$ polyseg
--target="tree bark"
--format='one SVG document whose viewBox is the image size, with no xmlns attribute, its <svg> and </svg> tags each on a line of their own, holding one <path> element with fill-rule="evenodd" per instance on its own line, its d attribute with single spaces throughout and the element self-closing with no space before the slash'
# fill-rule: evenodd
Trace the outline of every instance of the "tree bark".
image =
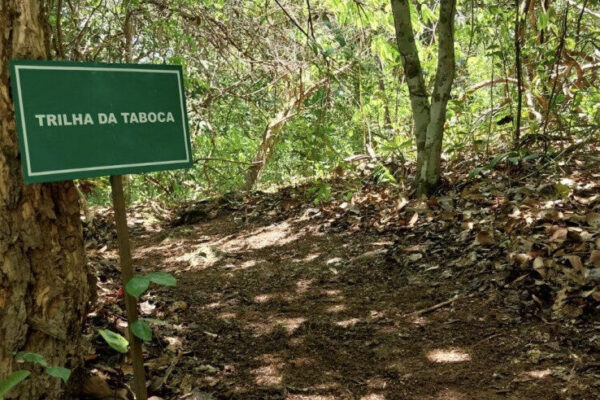
<svg viewBox="0 0 600 400">
<path fill-rule="evenodd" d="M 437 27 L 438 33 L 438 62 L 433 92 L 430 100 L 426 88 L 412 26 L 409 0 L 391 0 L 392 10 L 394 19 L 397 43 L 402 58 L 405 76 L 409 92 L 413 117 L 417 148 L 417 167 L 415 181 L 417 195 L 431 195 L 438 185 L 440 178 L 440 161 L 447 103 L 449 99 L 455 72 L 454 37 L 454 17 L 456 9 L 456 0 L 441 0 L 439 22 Z"/>
<path fill-rule="evenodd" d="M 82 330 L 92 292 L 86 269 L 86 259 L 83 244 L 78 194 L 72 182 L 37 185 L 24 185 L 19 156 L 14 112 L 9 86 L 9 72 L 8 63 L 10 59 L 44 59 L 48 54 L 45 30 L 47 19 L 43 0 L 0 0 L 0 309 L 0 379 L 4 379 L 12 370 L 27 368 L 33 371 L 32 375 L 8 394 L 5 399 L 42 399 L 56 400 L 66 398 L 65 387 L 59 379 L 48 377 L 37 365 L 16 366 L 13 353 L 25 350 L 42 354 L 50 365 L 76 369 L 82 365 Z"/>
<path fill-rule="evenodd" d="M 430 119 L 427 129 L 424 153 L 425 160 L 417 176 L 417 195 L 425 194 L 430 195 L 438 186 L 440 178 L 440 169 L 441 153 L 447 105 L 450 98 L 450 94 L 455 74 L 454 29 L 454 20 L 456 0 L 442 0 L 440 6 L 440 13 L 438 27 L 438 61 L 434 87 L 431 100 Z"/>
</svg>

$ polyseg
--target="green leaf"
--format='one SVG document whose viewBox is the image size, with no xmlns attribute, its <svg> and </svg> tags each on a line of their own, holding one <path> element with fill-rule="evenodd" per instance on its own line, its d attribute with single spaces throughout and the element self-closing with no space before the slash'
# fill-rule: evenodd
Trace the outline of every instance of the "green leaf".
<svg viewBox="0 0 600 400">
<path fill-rule="evenodd" d="M 537 25 L 538 30 L 543 30 L 548 26 L 549 18 L 547 12 L 538 12 Z"/>
<path fill-rule="evenodd" d="M 51 376 L 62 379 L 65 384 L 68 380 L 71 374 L 71 370 L 66 368 L 60 367 L 49 367 L 46 369 L 46 373 Z"/>
<path fill-rule="evenodd" d="M 20 370 L 21 371 L 16 371 L 12 373 L 8 376 L 6 380 L 0 382 L 0 399 L 9 391 L 14 387 L 25 379 L 30 375 L 30 371 Z"/>
<path fill-rule="evenodd" d="M 431 22 L 435 22 L 436 18 L 436 16 L 434 12 L 429 8 L 425 5 L 424 4 L 421 6 L 421 10 L 423 21 L 427 24 Z"/>
<path fill-rule="evenodd" d="M 137 298 L 143 294 L 148 288 L 150 283 L 150 279 L 148 277 L 140 275 L 135 275 L 126 285 L 126 292 L 130 295 Z"/>
<path fill-rule="evenodd" d="M 160 285 L 167 286 L 175 286 L 176 284 L 176 278 L 174 278 L 171 274 L 163 272 L 155 272 L 148 274 L 146 277 L 152 282 Z"/>
<path fill-rule="evenodd" d="M 48 365 L 45 359 L 42 355 L 36 353 L 28 352 L 24 351 L 26 352 L 19 352 L 16 356 L 17 360 L 23 360 L 27 362 L 36 363 L 44 367 L 47 367 Z"/>
<path fill-rule="evenodd" d="M 470 178 L 472 179 L 476 177 L 478 175 L 483 171 L 483 169 L 482 167 L 478 167 L 474 169 L 473 169 L 469 175 Z"/>
<path fill-rule="evenodd" d="M 485 167 L 490 170 L 496 167 L 497 164 L 502 161 L 507 157 L 508 157 L 510 153 L 503 153 L 498 155 Z"/>
<path fill-rule="evenodd" d="M 121 353 L 128 353 L 128 348 L 129 342 L 124 337 L 119 334 L 109 330 L 100 330 L 99 332 L 100 334 L 110 347 L 117 351 Z"/>
<path fill-rule="evenodd" d="M 523 160 L 526 161 L 532 160 L 537 158 L 542 154 L 538 153 L 533 153 L 524 157 Z"/>
<path fill-rule="evenodd" d="M 152 331 L 150 327 L 147 323 L 139 319 L 130 324 L 130 329 L 133 334 L 137 337 L 145 341 L 146 342 L 150 342 L 152 339 Z"/>
<path fill-rule="evenodd" d="M 569 196 L 571 192 L 571 191 L 570 187 L 564 184 L 560 183 L 555 183 L 554 186 L 556 193 L 560 198 L 565 198 Z"/>
</svg>

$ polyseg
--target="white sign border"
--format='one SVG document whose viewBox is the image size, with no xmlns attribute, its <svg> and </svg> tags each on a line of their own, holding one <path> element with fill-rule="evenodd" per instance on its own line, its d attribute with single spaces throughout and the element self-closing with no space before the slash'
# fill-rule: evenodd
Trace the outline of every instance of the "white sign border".
<svg viewBox="0 0 600 400">
<path fill-rule="evenodd" d="M 134 68 L 110 68 L 74 66 L 47 66 L 25 65 L 14 65 L 18 91 L 19 103 L 23 133 L 26 160 L 27 162 L 28 176 L 32 177 L 56 174 L 61 174 L 118 168 L 123 168 L 140 167 L 156 165 L 165 165 L 181 163 L 189 163 L 190 159 L 188 141 L 188 130 L 182 90 L 181 75 L 179 70 L 165 70 Z M 180 99 L 181 113 L 184 136 L 184 143 L 186 154 L 186 159 L 180 160 L 114 165 L 67 169 L 51 171 L 36 172 L 32 172 L 27 136 L 27 132 L 20 80 L 20 69 L 47 70 L 85 70 L 109 72 L 135 72 L 158 73 L 173 73 L 177 75 L 179 95 Z"/>
</svg>

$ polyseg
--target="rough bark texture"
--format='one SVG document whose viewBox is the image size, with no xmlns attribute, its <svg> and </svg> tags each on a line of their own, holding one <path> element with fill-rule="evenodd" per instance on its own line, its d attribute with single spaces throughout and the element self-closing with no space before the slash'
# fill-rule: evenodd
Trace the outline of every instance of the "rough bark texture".
<svg viewBox="0 0 600 400">
<path fill-rule="evenodd" d="M 73 369 L 81 365 L 82 329 L 91 292 L 86 268 L 77 191 L 71 182 L 67 183 L 36 185 L 24 185 L 19 156 L 13 106 L 10 93 L 8 63 L 10 59 L 46 59 L 48 49 L 45 37 L 46 17 L 43 7 L 45 2 L 38 0 L 0 0 L 0 276 L 0 380 L 16 369 L 29 369 L 33 371 L 31 376 L 8 394 L 7 399 L 66 399 L 65 387 L 58 379 L 49 377 L 37 366 L 16 364 L 12 353 L 25 350 L 43 354 L 50 365 L 67 367 Z"/>
<path fill-rule="evenodd" d="M 402 58 L 405 76 L 409 92 L 413 116 L 417 147 L 417 158 L 416 191 L 417 195 L 430 195 L 438 185 L 440 177 L 440 159 L 447 104 L 455 73 L 454 38 L 454 20 L 456 0 L 441 0 L 439 22 L 437 27 L 438 33 L 438 62 L 434 88 L 430 100 L 426 88 L 411 21 L 409 0 L 391 0 L 392 9 L 395 25 L 397 44 Z"/>
</svg>

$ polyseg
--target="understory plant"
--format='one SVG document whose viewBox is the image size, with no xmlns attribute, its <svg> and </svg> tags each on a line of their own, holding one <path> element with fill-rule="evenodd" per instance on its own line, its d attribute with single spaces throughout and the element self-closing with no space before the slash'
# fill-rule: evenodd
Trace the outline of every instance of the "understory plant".
<svg viewBox="0 0 600 400">
<path fill-rule="evenodd" d="M 63 367 L 55 366 L 50 366 L 42 355 L 36 353 L 24 351 L 25 352 L 20 352 L 15 355 L 17 362 L 28 362 L 40 365 L 45 371 L 45 373 L 53 377 L 61 379 L 65 384 L 71 376 L 71 370 Z M 31 372 L 27 370 L 18 370 L 13 372 L 4 380 L 0 382 L 0 400 L 12 389 L 30 376 Z"/>
<path fill-rule="evenodd" d="M 126 285 L 126 293 L 138 299 L 148 290 L 151 282 L 159 285 L 172 287 L 176 285 L 176 280 L 171 274 L 163 272 L 153 272 L 146 275 L 135 275 Z M 152 330 L 148 323 L 163 323 L 159 320 L 144 318 L 139 318 L 135 321 L 130 321 L 130 331 L 137 337 L 147 343 L 152 340 Z M 120 334 L 110 330 L 105 329 L 99 331 L 101 336 L 111 348 L 121 353 L 128 353 L 129 341 Z"/>
</svg>

